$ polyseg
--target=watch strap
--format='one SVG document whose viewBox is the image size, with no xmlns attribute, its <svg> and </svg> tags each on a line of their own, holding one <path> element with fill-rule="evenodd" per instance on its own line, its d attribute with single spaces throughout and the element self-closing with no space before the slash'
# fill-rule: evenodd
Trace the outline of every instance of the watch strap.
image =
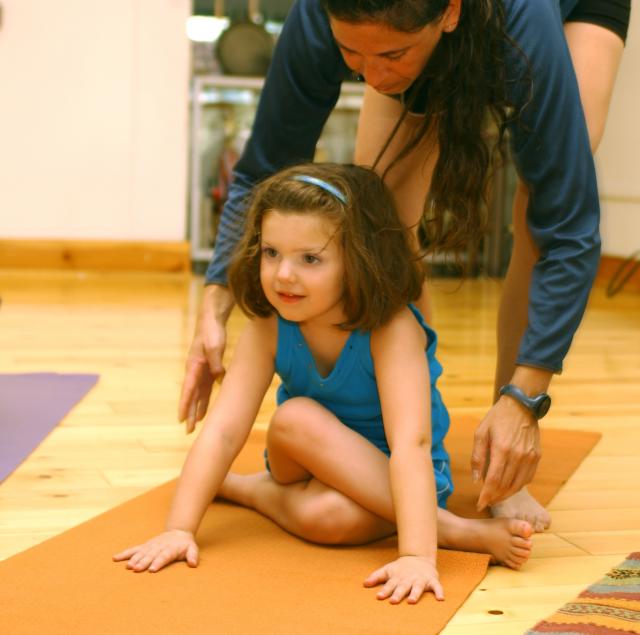
<svg viewBox="0 0 640 635">
<path fill-rule="evenodd" d="M 551 399 L 547 393 L 541 393 L 532 397 L 528 396 L 521 388 L 513 384 L 506 384 L 500 388 L 499 395 L 508 395 L 517 401 L 526 408 L 538 419 L 544 417 L 548 411 L 551 403 Z"/>
</svg>

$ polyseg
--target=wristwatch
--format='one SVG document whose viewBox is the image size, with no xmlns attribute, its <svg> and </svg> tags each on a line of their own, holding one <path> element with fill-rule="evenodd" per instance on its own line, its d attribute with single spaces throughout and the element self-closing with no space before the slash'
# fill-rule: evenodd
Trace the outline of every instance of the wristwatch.
<svg viewBox="0 0 640 635">
<path fill-rule="evenodd" d="M 508 384 L 501 387 L 499 391 L 499 395 L 507 395 L 516 400 L 533 414 L 536 419 L 541 419 L 546 415 L 551 405 L 551 399 L 549 395 L 545 393 L 541 393 L 533 397 L 529 397 L 518 387 L 512 384 Z"/>
</svg>

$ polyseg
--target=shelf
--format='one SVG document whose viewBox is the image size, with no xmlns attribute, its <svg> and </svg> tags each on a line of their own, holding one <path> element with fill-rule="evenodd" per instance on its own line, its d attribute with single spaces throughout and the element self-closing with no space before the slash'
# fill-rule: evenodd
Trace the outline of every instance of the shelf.
<svg viewBox="0 0 640 635">
<path fill-rule="evenodd" d="M 194 77 L 191 96 L 191 182 L 189 207 L 190 219 L 191 258 L 194 263 L 209 262 L 213 254 L 215 230 L 221 209 L 221 202 L 212 196 L 212 192 L 219 193 L 227 188 L 226 173 L 230 160 L 240 155 L 250 131 L 264 78 L 215 75 L 202 75 Z M 358 116 L 362 101 L 365 85 L 358 82 L 344 82 L 341 88 L 341 94 L 324 128 L 317 145 L 316 160 L 344 163 L 352 161 Z"/>
</svg>

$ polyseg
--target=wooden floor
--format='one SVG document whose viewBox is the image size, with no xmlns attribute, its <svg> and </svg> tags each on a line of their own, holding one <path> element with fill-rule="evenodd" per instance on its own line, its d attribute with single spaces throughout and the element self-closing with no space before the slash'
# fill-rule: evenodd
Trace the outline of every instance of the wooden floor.
<svg viewBox="0 0 640 635">
<path fill-rule="evenodd" d="M 30 547 L 177 475 L 191 439 L 185 436 L 175 417 L 185 351 L 190 343 L 202 280 L 184 275 L 84 274 L 0 271 L 0 373 L 42 371 L 100 373 L 100 383 L 0 488 L 0 559 Z M 533 558 L 521 573 L 495 566 L 445 630 L 448 635 L 520 633 L 550 613 L 640 545 L 640 293 L 626 293 L 609 300 L 597 289 L 562 376 L 553 383 L 554 407 L 544 426 L 602 431 L 603 439 L 552 503 L 553 530 L 536 538 Z M 482 415 L 489 405 L 493 369 L 495 312 L 501 283 L 486 280 L 467 282 L 460 288 L 450 282 L 437 282 L 433 287 L 444 374 L 441 387 L 450 411 Z M 232 345 L 244 319 L 235 313 L 230 324 Z M 258 425 L 266 425 L 272 405 L 268 400 L 260 414 Z"/>
</svg>

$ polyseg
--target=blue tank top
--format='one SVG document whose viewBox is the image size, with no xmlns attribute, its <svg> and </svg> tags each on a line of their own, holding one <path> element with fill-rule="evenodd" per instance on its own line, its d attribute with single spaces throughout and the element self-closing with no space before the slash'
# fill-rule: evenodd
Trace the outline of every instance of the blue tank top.
<svg viewBox="0 0 640 635">
<path fill-rule="evenodd" d="M 389 456 L 390 452 L 383 427 L 381 407 L 370 348 L 370 332 L 352 331 L 329 375 L 323 377 L 318 371 L 312 354 L 297 323 L 286 320 L 278 315 L 278 339 L 276 357 L 276 371 L 282 381 L 277 393 L 277 401 L 279 405 L 289 398 L 303 396 L 313 399 L 335 414 L 343 423 L 366 438 Z M 425 352 L 430 370 L 430 386 L 424 386 L 431 394 L 432 446 L 432 459 L 448 462 L 448 455 L 444 447 L 443 441 L 449 427 L 449 416 L 435 384 L 443 370 L 435 355 L 437 340 L 435 332 L 427 326 L 417 308 L 409 304 L 412 312 L 426 333 L 428 345 Z"/>
</svg>

